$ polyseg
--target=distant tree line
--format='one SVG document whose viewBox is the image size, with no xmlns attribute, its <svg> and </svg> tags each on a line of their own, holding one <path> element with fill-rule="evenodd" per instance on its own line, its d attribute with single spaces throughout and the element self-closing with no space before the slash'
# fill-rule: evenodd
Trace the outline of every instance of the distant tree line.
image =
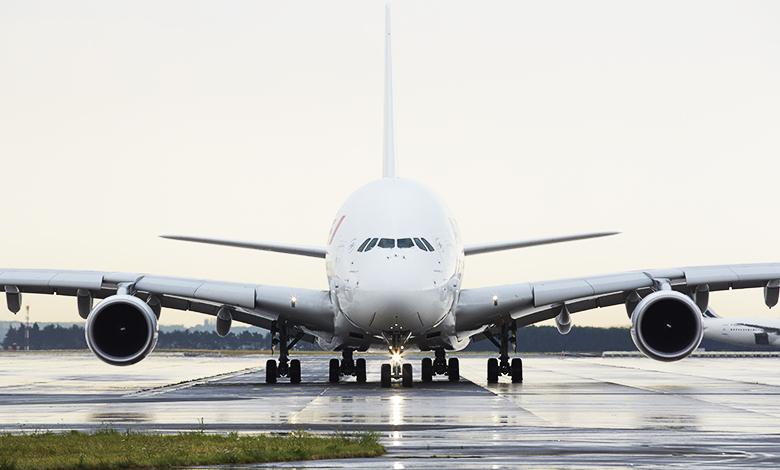
<svg viewBox="0 0 780 470">
<path fill-rule="evenodd" d="M 159 333 L 157 347 L 164 349 L 199 349 L 220 350 L 243 349 L 270 349 L 270 339 L 269 335 L 257 332 L 242 331 L 238 334 L 230 333 L 225 337 L 220 337 L 214 332 L 180 330 Z M 29 342 L 31 350 L 66 349 L 87 349 L 84 328 L 80 326 L 63 327 L 59 325 L 48 325 L 41 329 L 36 322 L 30 328 Z M 25 324 L 17 327 L 11 327 L 7 332 L 2 344 L 3 349 L 24 349 L 26 345 Z"/>
<path fill-rule="evenodd" d="M 560 335 L 554 326 L 532 326 L 518 329 L 518 352 L 553 353 L 559 352 L 594 353 L 606 351 L 636 351 L 627 328 L 574 327 L 568 335 Z M 157 347 L 163 349 L 243 350 L 252 349 L 270 349 L 270 335 L 258 332 L 243 331 L 237 334 L 230 333 L 225 337 L 219 337 L 216 332 L 181 330 L 169 332 L 160 332 Z M 51 324 L 41 328 L 36 324 L 31 325 L 29 338 L 31 350 L 67 349 L 87 349 L 83 327 L 76 325 L 68 327 Z M 2 344 L 3 349 L 24 349 L 26 343 L 24 323 L 8 330 Z M 466 350 L 473 351 L 493 351 L 497 349 L 488 339 L 479 339 L 471 343 Z M 736 351 L 750 349 L 704 340 L 701 346 L 708 350 L 727 350 Z M 295 348 L 301 350 L 315 350 L 319 349 L 315 344 L 300 342 Z"/>
</svg>

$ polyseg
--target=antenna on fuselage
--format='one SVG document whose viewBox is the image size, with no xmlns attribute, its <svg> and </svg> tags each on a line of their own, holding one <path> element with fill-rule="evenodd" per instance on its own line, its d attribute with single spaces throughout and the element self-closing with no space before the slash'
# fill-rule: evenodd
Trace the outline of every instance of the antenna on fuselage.
<svg viewBox="0 0 780 470">
<path fill-rule="evenodd" d="M 385 68 L 384 91 L 384 138 L 383 161 L 383 177 L 388 178 L 392 178 L 396 176 L 395 146 L 394 127 L 393 96 L 392 89 L 392 67 L 390 7 L 391 3 L 389 0 L 385 4 Z"/>
</svg>

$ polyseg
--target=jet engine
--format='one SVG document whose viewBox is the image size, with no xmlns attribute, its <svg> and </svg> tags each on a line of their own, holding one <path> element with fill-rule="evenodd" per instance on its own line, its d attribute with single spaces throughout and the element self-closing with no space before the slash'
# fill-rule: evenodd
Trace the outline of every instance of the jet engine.
<svg viewBox="0 0 780 470">
<path fill-rule="evenodd" d="M 158 332 L 157 317 L 151 307 L 144 301 L 136 297 L 128 295 L 112 295 L 101 302 L 88 314 L 85 331 L 87 344 L 93 353 L 101 360 L 112 365 L 123 366 L 135 364 L 147 356 L 155 347 L 157 340 Z"/>
<path fill-rule="evenodd" d="M 703 337 L 702 314 L 696 304 L 688 297 L 678 292 L 669 290 L 662 290 L 650 294 L 642 299 L 636 306 L 631 315 L 632 324 L 631 331 L 632 340 L 638 349 L 647 356 L 653 359 L 661 361 L 674 361 L 682 359 L 690 355 L 699 345 Z"/>
</svg>

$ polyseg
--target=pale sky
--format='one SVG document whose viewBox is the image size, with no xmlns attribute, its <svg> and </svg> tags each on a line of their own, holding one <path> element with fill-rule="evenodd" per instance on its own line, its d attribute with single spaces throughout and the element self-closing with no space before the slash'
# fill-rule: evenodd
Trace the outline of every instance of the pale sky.
<svg viewBox="0 0 780 470">
<path fill-rule="evenodd" d="M 0 0 L 0 142 L 3 267 L 114 270 L 326 289 L 323 260 L 161 240 L 156 235 L 167 233 L 324 245 L 333 215 L 352 190 L 381 175 L 383 1 L 70 1 Z M 780 170 L 780 1 L 448 1 L 397 0 L 392 8 L 398 174 L 427 183 L 448 202 L 468 243 L 606 230 L 622 230 L 618 237 L 469 257 L 466 261 L 465 288 L 638 269 L 705 264 L 778 261 L 778 181 Z M 713 307 L 722 315 L 770 316 L 759 290 L 713 294 Z M 75 299 L 26 296 L 34 321 L 76 321 Z M 578 325 L 628 325 L 623 307 L 575 315 Z M 164 311 L 162 323 L 201 323 L 202 315 Z"/>
</svg>

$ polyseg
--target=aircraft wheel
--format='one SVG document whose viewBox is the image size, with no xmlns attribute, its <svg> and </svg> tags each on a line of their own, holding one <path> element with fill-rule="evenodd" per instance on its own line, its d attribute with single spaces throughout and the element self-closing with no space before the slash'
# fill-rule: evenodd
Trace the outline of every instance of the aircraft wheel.
<svg viewBox="0 0 780 470">
<path fill-rule="evenodd" d="M 489 358 L 487 364 L 487 383 L 492 384 L 498 383 L 499 371 L 499 367 L 497 358 Z"/>
<path fill-rule="evenodd" d="M 391 364 L 381 364 L 381 388 L 389 388 L 391 384 Z"/>
<path fill-rule="evenodd" d="M 523 366 L 521 358 L 513 358 L 511 364 L 511 371 L 512 383 L 523 383 Z"/>
<path fill-rule="evenodd" d="M 366 362 L 365 358 L 359 358 L 355 361 L 356 371 L 356 379 L 357 383 L 366 383 Z"/>
<path fill-rule="evenodd" d="M 268 359 L 266 363 L 266 384 L 275 384 L 277 381 L 277 365 L 276 360 L 272 359 Z"/>
<path fill-rule="evenodd" d="M 459 374 L 459 362 L 458 358 L 450 358 L 448 362 L 448 378 L 450 382 L 458 382 L 460 377 Z"/>
<path fill-rule="evenodd" d="M 408 363 L 402 364 L 402 386 L 406 388 L 412 387 L 413 383 L 413 371 L 412 364 Z"/>
<path fill-rule="evenodd" d="M 301 381 L 301 367 L 300 360 L 294 359 L 290 361 L 288 374 L 291 384 L 299 384 Z"/>
<path fill-rule="evenodd" d="M 428 383 L 432 382 L 433 376 L 433 364 L 431 358 L 422 358 L 421 375 L 421 381 L 424 383 Z"/>
<path fill-rule="evenodd" d="M 339 382 L 340 376 L 340 364 L 338 359 L 333 358 L 329 362 L 329 382 L 334 384 Z"/>
</svg>

